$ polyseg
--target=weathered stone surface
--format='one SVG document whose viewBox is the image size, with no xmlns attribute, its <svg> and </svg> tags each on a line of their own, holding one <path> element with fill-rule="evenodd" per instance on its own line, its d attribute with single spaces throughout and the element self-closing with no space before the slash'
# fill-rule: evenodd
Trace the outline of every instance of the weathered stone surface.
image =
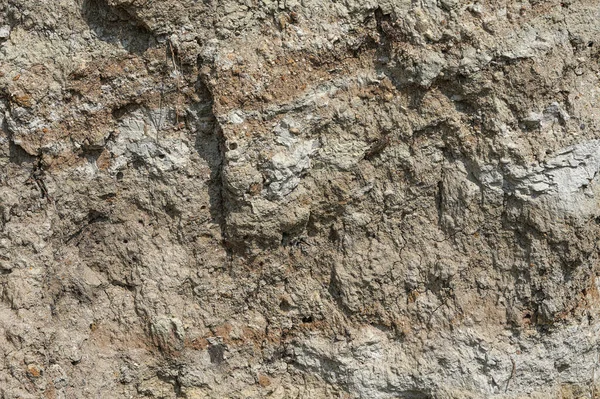
<svg viewBox="0 0 600 399">
<path fill-rule="evenodd" d="M 373 1 L 109 0 L 0 0 L 0 357 L 0 398 L 178 398 L 592 398 L 600 396 L 598 339 L 600 335 L 598 281 L 600 114 L 596 110 L 600 93 L 600 12 L 595 1 Z"/>
</svg>

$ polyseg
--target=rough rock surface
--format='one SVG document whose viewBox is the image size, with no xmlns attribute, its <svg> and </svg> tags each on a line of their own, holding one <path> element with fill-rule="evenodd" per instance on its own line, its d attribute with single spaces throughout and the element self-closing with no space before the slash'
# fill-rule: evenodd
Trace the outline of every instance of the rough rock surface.
<svg viewBox="0 0 600 399">
<path fill-rule="evenodd" d="M 0 0 L 0 398 L 8 398 L 457 398 L 600 398 L 598 242 L 600 238 L 600 9 L 594 0 L 513 0 L 507 1 L 409 0 Z"/>
</svg>

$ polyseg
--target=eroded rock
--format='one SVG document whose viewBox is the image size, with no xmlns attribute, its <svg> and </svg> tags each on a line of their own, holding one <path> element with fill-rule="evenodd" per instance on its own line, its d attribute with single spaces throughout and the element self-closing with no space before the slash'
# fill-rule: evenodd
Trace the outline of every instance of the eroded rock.
<svg viewBox="0 0 600 399">
<path fill-rule="evenodd" d="M 172 0 L 96 0 L 52 2 L 0 0 L 0 353 L 0 397 L 62 397 L 249 398 L 454 398 L 593 397 L 599 390 L 596 368 L 598 360 L 598 171 L 600 164 L 598 97 L 598 9 L 593 1 L 502 2 L 424 1 L 261 2 Z"/>
</svg>

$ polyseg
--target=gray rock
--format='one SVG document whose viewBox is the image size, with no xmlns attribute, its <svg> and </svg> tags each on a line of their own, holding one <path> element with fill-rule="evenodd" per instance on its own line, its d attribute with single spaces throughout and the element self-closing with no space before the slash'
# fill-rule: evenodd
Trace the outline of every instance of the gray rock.
<svg viewBox="0 0 600 399">
<path fill-rule="evenodd" d="M 598 393 L 599 312 L 597 243 L 600 232 L 598 171 L 600 167 L 597 52 L 600 30 L 597 3 L 582 1 L 543 2 L 377 1 L 238 1 L 152 0 L 68 1 L 0 0 L 0 355 L 0 398 L 121 398 L 590 398 Z"/>
<path fill-rule="evenodd" d="M 0 40 L 4 40 L 8 39 L 10 35 L 11 29 L 9 25 L 2 25 L 4 26 L 0 26 Z"/>
</svg>

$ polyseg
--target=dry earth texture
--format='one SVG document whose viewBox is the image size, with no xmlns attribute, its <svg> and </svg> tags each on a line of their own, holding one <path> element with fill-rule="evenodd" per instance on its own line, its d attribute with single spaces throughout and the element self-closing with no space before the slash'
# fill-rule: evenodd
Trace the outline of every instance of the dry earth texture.
<svg viewBox="0 0 600 399">
<path fill-rule="evenodd" d="M 0 0 L 0 397 L 4 399 L 53 398 L 407 398 L 600 398 L 599 336 L 600 142 L 600 5 L 593 0 L 419 0 Z"/>
</svg>

